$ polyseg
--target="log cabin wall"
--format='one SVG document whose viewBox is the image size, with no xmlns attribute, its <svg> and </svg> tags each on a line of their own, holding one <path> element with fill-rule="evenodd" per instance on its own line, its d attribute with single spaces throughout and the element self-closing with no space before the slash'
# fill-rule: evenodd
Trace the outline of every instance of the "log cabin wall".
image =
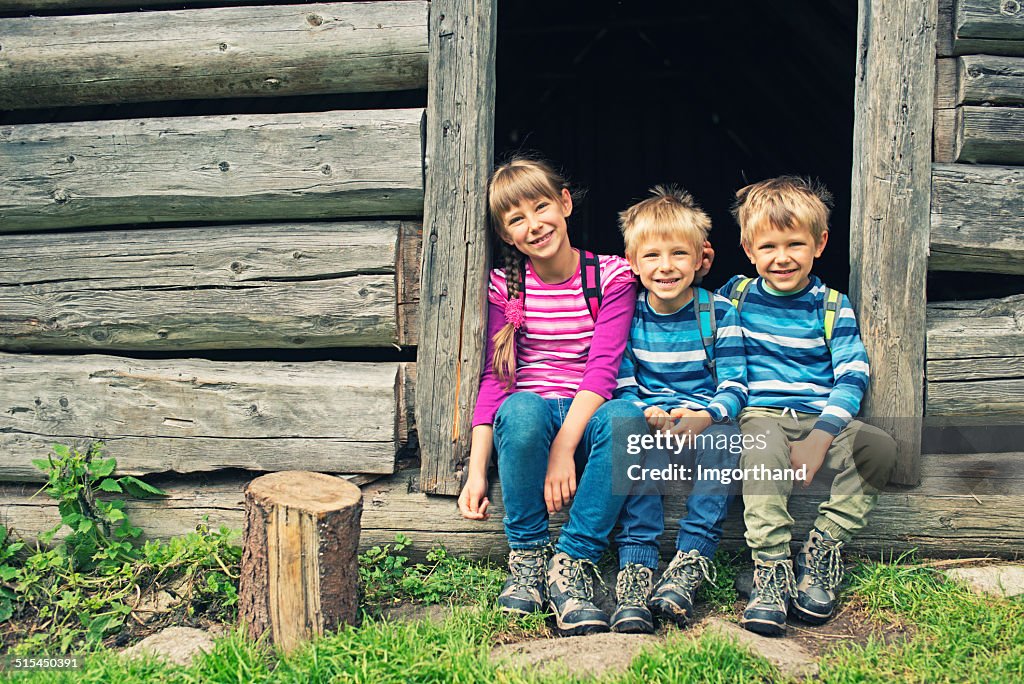
<svg viewBox="0 0 1024 684">
<path fill-rule="evenodd" d="M 43 475 L 30 461 L 46 457 L 52 444 L 103 441 L 123 474 L 150 475 L 173 491 L 191 486 L 201 499 L 217 481 L 240 488 L 259 472 L 301 468 L 341 474 L 363 481 L 396 471 L 396 454 L 413 440 L 413 347 L 417 344 L 421 221 L 423 210 L 423 108 L 302 111 L 310 96 L 424 90 L 427 82 L 427 2 L 418 0 L 242 7 L 139 11 L 139 0 L 0 0 L 0 111 L 9 110 L 0 132 L 0 474 L 4 484 L 0 521 L 31 534 L 30 515 L 13 508 L 21 491 L 35 490 Z M 166 502 L 155 502 L 161 521 L 146 533 L 184 532 L 196 523 Z M 153 111 L 187 111 L 181 100 L 218 102 L 215 115 L 154 117 Z M 276 113 L 253 114 L 248 102 L 275 97 Z M 102 105 L 117 105 L 118 118 L 90 118 Z M 212 515 L 211 524 L 235 521 Z"/>
</svg>

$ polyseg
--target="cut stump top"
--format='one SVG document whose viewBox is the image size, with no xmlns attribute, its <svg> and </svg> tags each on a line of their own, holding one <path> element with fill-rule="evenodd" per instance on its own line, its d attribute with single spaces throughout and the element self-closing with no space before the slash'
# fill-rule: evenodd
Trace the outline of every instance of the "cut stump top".
<svg viewBox="0 0 1024 684">
<path fill-rule="evenodd" d="M 355 505 L 361 501 L 361 491 L 357 486 L 341 478 L 321 473 L 302 471 L 282 471 L 261 476 L 255 479 L 248 485 L 247 493 L 261 504 L 266 505 L 283 506 L 315 513 L 325 513 L 344 509 Z"/>
</svg>

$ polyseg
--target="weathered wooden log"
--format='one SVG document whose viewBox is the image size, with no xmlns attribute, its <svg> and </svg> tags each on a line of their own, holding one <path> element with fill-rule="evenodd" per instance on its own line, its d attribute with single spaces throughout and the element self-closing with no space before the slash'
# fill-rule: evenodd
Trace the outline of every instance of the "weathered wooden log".
<svg viewBox="0 0 1024 684">
<path fill-rule="evenodd" d="M 426 88 L 427 48 L 427 2 L 396 1 L 247 7 L 5 19 L 0 28 L 0 110 L 203 98 L 267 97 Z"/>
<path fill-rule="evenodd" d="M 427 113 L 427 169 L 422 280 L 418 379 L 432 391 L 422 394 L 417 405 L 417 422 L 430 428 L 420 434 L 423 488 L 427 493 L 458 494 L 463 466 L 469 450 L 472 412 L 483 366 L 488 240 L 486 212 L 486 185 L 493 156 L 493 126 L 495 86 L 496 0 L 434 0 L 431 5 L 428 108 Z"/>
<path fill-rule="evenodd" d="M 984 55 L 967 55 L 959 58 L 958 104 L 1024 105 L 1024 58 L 1003 57 Z"/>
<path fill-rule="evenodd" d="M 955 117 L 936 120 L 936 148 L 935 161 L 942 163 L 951 162 L 966 162 L 992 164 L 1024 164 L 1024 109 L 1009 107 L 962 106 L 955 109 Z M 952 156 L 948 157 L 942 152 L 950 148 L 941 141 L 952 140 Z"/>
<path fill-rule="evenodd" d="M 932 191 L 929 269 L 1017 274 L 1024 274 L 1024 169 L 1017 167 L 958 165 L 934 165 L 932 171 Z"/>
<path fill-rule="evenodd" d="M 166 7 L 168 3 L 164 0 L 0 0 L 0 11 L 18 13 L 65 12 L 66 10 L 81 9 L 101 10 L 116 8 L 128 8 L 137 9 L 149 7 Z M 218 0 L 218 4 L 225 5 L 239 5 L 252 4 L 252 0 Z M 184 2 L 177 4 L 183 8 L 196 3 Z"/>
<path fill-rule="evenodd" d="M 270 642 L 287 651 L 344 624 L 356 624 L 359 580 L 357 559 L 362 503 L 360 488 L 339 478 L 312 472 L 287 471 L 262 476 L 252 481 L 245 490 L 245 528 L 239 590 L 239 617 L 250 638 L 257 639 L 266 634 Z"/>
<path fill-rule="evenodd" d="M 928 308 L 927 414 L 931 416 L 975 416 L 991 418 L 995 422 L 1008 419 L 1019 421 L 1024 414 L 1024 295 L 1017 295 L 1000 300 L 967 301 L 932 303 Z"/>
<path fill-rule="evenodd" d="M 156 222 L 232 221 L 383 216 L 417 216 L 422 212 L 421 109 L 403 110 L 341 111 L 289 114 L 167 118 L 9 126 L 0 126 L 0 179 L 6 191 L 0 196 L 0 232 Z"/>
<path fill-rule="evenodd" d="M 925 455 L 922 459 L 922 485 L 917 489 L 882 494 L 868 526 L 850 543 L 851 550 L 877 558 L 915 549 L 924 556 L 973 556 L 989 554 L 1013 558 L 1021 556 L 1020 540 L 1024 535 L 1024 453 L 961 455 Z M 504 513 L 499 482 L 492 485 L 489 521 L 462 520 L 452 499 L 425 495 L 418 490 L 419 471 L 409 469 L 364 486 L 361 549 L 393 542 L 396 533 L 408 534 L 415 546 L 405 551 L 418 559 L 435 544 L 444 544 L 451 552 L 469 557 L 500 559 L 508 552 L 501 522 Z M 223 525 L 240 530 L 244 524 L 243 491 L 250 478 L 220 478 L 214 483 L 156 480 L 171 495 L 165 500 L 128 500 L 125 511 L 148 538 L 165 538 L 189 532 L 207 516 L 212 527 Z M 34 537 L 60 520 L 55 501 L 38 496 L 31 498 L 37 487 L 8 483 L 0 485 L 0 524 L 9 524 L 23 536 Z M 813 522 L 821 494 L 812 496 L 796 495 L 791 500 L 791 510 L 797 522 L 794 538 L 799 539 Z M 662 554 L 667 558 L 674 552 L 675 522 L 686 508 L 683 494 L 671 494 L 666 501 L 667 532 L 662 538 Z M 722 547 L 728 550 L 744 549 L 742 503 L 736 502 L 725 525 Z M 551 519 L 556 532 L 565 519 L 564 511 Z"/>
<path fill-rule="evenodd" d="M 921 417 L 923 410 L 924 323 L 931 174 L 931 136 L 934 110 L 936 3 L 863 3 L 859 3 L 858 32 L 859 55 L 856 78 L 850 237 L 851 272 L 850 294 L 858 313 L 863 338 L 873 365 L 872 381 L 864 406 L 865 414 L 894 421 L 887 426 L 897 437 L 900 457 L 892 479 L 900 484 L 917 484 L 921 436 L 913 431 L 896 431 L 896 425 L 901 419 Z M 905 258 L 890 258 L 896 248 Z"/>
<path fill-rule="evenodd" d="M 1015 0 L 956 0 L 956 14 L 955 35 L 959 38 L 974 38 L 1000 40 L 1024 40 L 1024 7 Z"/>
<path fill-rule="evenodd" d="M 419 246 L 402 241 L 419 241 L 419 224 L 406 226 L 398 222 L 295 224 L 11 235 L 0 241 L 0 349 L 12 351 L 57 350 L 160 350 L 385 346 L 414 343 L 417 330 L 408 324 L 409 311 L 416 311 L 419 265 L 402 254 L 418 254 Z"/>
<path fill-rule="evenodd" d="M 118 471 L 128 474 L 209 471 L 226 468 L 272 471 L 307 468 L 340 473 L 389 473 L 394 471 L 396 451 L 408 441 L 408 410 L 399 411 L 398 397 L 409 383 L 396 363 L 309 362 L 305 363 L 248 362 L 219 362 L 195 359 L 141 360 L 96 355 L 48 356 L 0 354 L 0 471 L 5 479 L 43 479 L 31 459 L 46 459 L 53 443 L 105 442 L 108 454 L 118 460 Z"/>
</svg>

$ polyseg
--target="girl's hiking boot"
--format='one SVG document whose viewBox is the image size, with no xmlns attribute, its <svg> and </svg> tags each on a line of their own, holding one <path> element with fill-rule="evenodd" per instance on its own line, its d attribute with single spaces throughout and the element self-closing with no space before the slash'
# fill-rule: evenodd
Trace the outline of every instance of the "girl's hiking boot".
<svg viewBox="0 0 1024 684">
<path fill-rule="evenodd" d="M 647 605 L 651 592 L 653 581 L 653 570 L 637 563 L 628 563 L 618 574 L 615 591 L 617 602 L 616 609 L 611 618 L 611 630 L 620 633 L 641 633 L 648 634 L 654 632 L 653 616 Z"/>
<path fill-rule="evenodd" d="M 511 550 L 509 557 L 510 574 L 498 598 L 499 607 L 505 612 L 524 615 L 543 610 L 547 597 L 545 578 L 547 564 L 551 554 L 551 546 L 545 546 L 540 548 Z"/>
<path fill-rule="evenodd" d="M 754 587 L 740 622 L 741 626 L 750 631 L 766 636 L 784 636 L 786 631 L 786 618 L 791 596 L 795 593 L 795 583 L 791 562 L 786 552 L 775 555 L 757 551 L 754 561 Z"/>
<path fill-rule="evenodd" d="M 608 631 L 609 624 L 607 614 L 594 604 L 593 577 L 599 577 L 594 563 L 586 559 L 573 559 L 563 552 L 558 552 L 548 561 L 547 580 L 548 601 L 556 620 L 556 631 L 562 636 L 574 636 Z"/>
<path fill-rule="evenodd" d="M 688 552 L 678 551 L 674 558 L 664 572 L 655 589 L 649 604 L 656 615 L 661 619 L 670 620 L 680 627 L 686 627 L 693 617 L 695 597 L 697 590 L 704 579 L 714 584 L 716 577 L 716 572 L 709 559 L 694 549 Z"/>
<path fill-rule="evenodd" d="M 844 571 L 840 550 L 844 543 L 825 532 L 814 527 L 795 558 L 796 592 L 791 604 L 793 615 L 810 624 L 822 624 L 832 617 L 836 601 L 836 591 L 842 580 Z"/>
</svg>

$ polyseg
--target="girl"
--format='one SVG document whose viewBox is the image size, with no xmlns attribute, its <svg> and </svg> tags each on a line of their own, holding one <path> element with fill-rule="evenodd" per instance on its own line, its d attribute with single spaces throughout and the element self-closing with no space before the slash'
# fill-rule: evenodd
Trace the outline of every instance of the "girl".
<svg viewBox="0 0 1024 684">
<path fill-rule="evenodd" d="M 635 280 L 626 261 L 618 256 L 597 256 L 598 265 L 583 268 L 591 286 L 599 280 L 599 292 L 584 293 L 580 252 L 570 245 L 566 222 L 574 206 L 567 183 L 546 163 L 517 157 L 494 171 L 489 186 L 489 210 L 493 228 L 504 244 L 504 268 L 490 272 L 486 361 L 474 417 L 468 478 L 459 499 L 460 512 L 468 519 L 487 519 L 487 469 L 492 449 L 496 449 L 506 515 L 503 521 L 510 548 L 510 574 L 498 602 L 509 612 L 530 613 L 550 604 L 560 634 L 575 635 L 608 630 L 608 616 L 594 604 L 592 578 L 628 491 L 628 486 L 613 487 L 612 455 L 617 473 L 627 472 L 627 435 L 647 432 L 643 412 L 627 400 L 610 401 L 628 334 L 636 296 Z M 548 516 L 573 502 L 555 549 L 550 546 Z"/>
</svg>

